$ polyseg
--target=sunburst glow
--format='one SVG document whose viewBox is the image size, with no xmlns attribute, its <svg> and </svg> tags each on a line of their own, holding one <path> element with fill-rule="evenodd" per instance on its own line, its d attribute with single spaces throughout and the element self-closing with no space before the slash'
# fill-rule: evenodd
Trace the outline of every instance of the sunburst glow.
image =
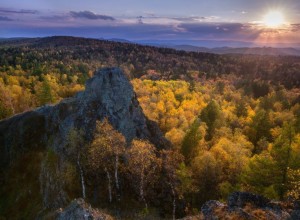
<svg viewBox="0 0 300 220">
<path fill-rule="evenodd" d="M 279 11 L 271 11 L 265 15 L 263 21 L 264 25 L 270 28 L 276 28 L 280 26 L 284 25 L 285 21 L 284 15 Z"/>
</svg>

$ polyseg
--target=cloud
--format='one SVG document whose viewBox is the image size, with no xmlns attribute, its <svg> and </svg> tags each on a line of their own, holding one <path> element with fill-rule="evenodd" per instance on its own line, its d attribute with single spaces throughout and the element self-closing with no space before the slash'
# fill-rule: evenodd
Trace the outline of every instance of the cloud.
<svg viewBox="0 0 300 220">
<path fill-rule="evenodd" d="M 37 36 L 60 35 L 69 35 L 98 38 L 121 38 L 136 41 L 148 41 L 152 40 L 167 41 L 171 41 L 175 44 L 185 44 L 193 41 L 196 46 L 197 42 L 212 41 L 226 42 L 226 45 L 234 45 L 229 42 L 245 42 L 250 43 L 271 38 L 280 42 L 284 39 L 284 41 L 298 42 L 297 36 L 300 30 L 300 24 L 292 24 L 286 27 L 287 30 L 272 30 L 268 29 L 263 25 L 253 22 L 245 23 L 221 22 L 219 17 L 189 16 L 184 17 L 168 16 L 161 16 L 153 14 L 142 16 L 127 16 L 113 17 L 99 14 L 89 11 L 47 12 L 42 14 L 41 10 L 38 15 L 28 16 L 24 19 L 13 17 L 8 14 L 0 15 L 1 27 L 13 36 Z M 7 22 L 12 21 L 11 17 L 16 22 Z"/>
<path fill-rule="evenodd" d="M 26 9 L 16 10 L 10 9 L 0 8 L 0 13 L 11 14 L 36 14 L 39 12 L 36 10 L 24 10 Z"/>
<path fill-rule="evenodd" d="M 206 23 L 184 23 L 180 25 L 180 27 L 191 33 L 200 33 L 204 34 L 208 33 L 213 34 L 218 34 L 229 31 L 232 33 L 240 32 L 243 28 L 244 30 L 246 26 L 244 24 L 238 23 L 214 23 L 208 22 Z"/>
<path fill-rule="evenodd" d="M 112 25 L 109 23 L 99 25 L 71 26 L 65 26 L 61 27 L 55 26 L 41 26 L 40 28 L 36 28 L 36 26 L 17 26 L 11 25 L 7 22 L 5 30 L 5 37 L 23 36 L 30 37 L 37 37 L 57 35 L 64 35 L 107 39 L 116 38 L 126 39 L 137 42 L 146 43 L 154 43 L 163 45 L 170 44 L 175 44 L 179 45 L 184 44 L 213 47 L 229 46 L 240 47 L 258 45 L 274 45 L 295 46 L 299 47 L 298 33 L 287 35 L 282 42 L 281 38 L 273 40 L 264 36 L 264 30 L 259 29 L 247 24 L 231 24 L 227 23 L 219 24 L 216 23 L 190 24 L 181 25 L 174 27 L 174 25 L 140 24 L 136 23 L 132 24 L 117 23 L 117 25 Z M 229 31 L 225 31 L 226 27 Z"/>
<path fill-rule="evenodd" d="M 77 12 L 73 11 L 70 11 L 70 15 L 74 18 L 83 18 L 93 20 L 107 20 L 114 21 L 115 19 L 115 18 L 110 16 L 104 15 L 96 14 L 90 11 L 81 11 Z"/>
<path fill-rule="evenodd" d="M 0 21 L 12 21 L 14 20 L 7 17 L 1 16 L 0 16 Z"/>
<path fill-rule="evenodd" d="M 300 31 L 300 24 L 291 24 L 291 30 L 292 32 L 296 32 Z"/>
<path fill-rule="evenodd" d="M 217 19 L 219 17 L 211 16 L 197 16 L 179 17 L 159 16 L 157 16 L 153 14 L 146 16 L 140 16 L 136 17 L 138 25 L 139 24 L 155 24 L 159 25 L 164 24 L 177 24 L 192 23 L 207 22 L 211 22 Z M 131 19 L 125 19 L 128 21 Z"/>
<path fill-rule="evenodd" d="M 56 21 L 67 20 L 65 19 L 69 18 L 69 16 L 61 15 L 52 15 L 50 16 L 40 16 L 39 18 L 43 20 L 50 21 Z"/>
<path fill-rule="evenodd" d="M 191 16 L 193 17 L 174 17 L 170 18 L 172 19 L 183 22 L 197 22 L 201 21 L 208 20 L 212 19 L 213 17 L 196 16 Z"/>
</svg>

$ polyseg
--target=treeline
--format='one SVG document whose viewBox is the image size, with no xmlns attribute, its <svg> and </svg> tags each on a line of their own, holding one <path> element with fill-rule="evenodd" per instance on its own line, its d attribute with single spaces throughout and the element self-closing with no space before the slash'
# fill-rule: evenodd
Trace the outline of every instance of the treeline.
<svg viewBox="0 0 300 220">
<path fill-rule="evenodd" d="M 285 57 L 245 55 L 219 55 L 179 51 L 165 48 L 160 48 L 123 43 L 80 38 L 64 37 L 50 37 L 48 38 L 26 39 L 0 42 L 0 119 L 49 103 L 54 103 L 64 98 L 71 96 L 78 91 L 83 89 L 85 81 L 92 76 L 94 71 L 101 67 L 120 66 L 130 79 L 137 78 L 159 80 L 184 80 L 192 83 L 225 78 L 235 83 L 237 87 L 247 87 L 249 94 L 252 93 L 256 97 L 268 93 L 265 84 L 282 85 L 289 89 L 294 88 L 299 88 L 300 71 L 300 57 Z"/>
<path fill-rule="evenodd" d="M 68 76 L 65 74 L 50 73 L 46 74 L 42 74 L 38 76 L 31 75 L 27 75 L 23 70 L 17 69 L 11 69 L 6 72 L 0 72 L 0 120 L 21 112 L 22 112 L 47 104 L 55 103 L 59 101 L 64 98 L 72 96 L 77 92 L 83 90 L 84 86 L 78 82 L 78 75 Z M 13 72 L 13 74 L 9 73 Z"/>
<path fill-rule="evenodd" d="M 4 67 L 20 65 L 28 74 L 34 74 L 45 73 L 53 71 L 58 71 L 63 74 L 75 74 L 79 72 L 85 75 L 88 70 L 93 70 L 102 66 L 120 66 L 124 68 L 131 77 L 138 77 L 145 76 L 150 77 L 153 73 L 152 69 L 160 79 L 195 79 L 203 77 L 214 78 L 226 74 L 235 74 L 244 78 L 270 80 L 271 82 L 283 84 L 288 87 L 299 86 L 299 78 L 300 58 L 291 56 L 287 57 L 248 55 L 220 55 L 205 53 L 187 52 L 164 48 L 159 48 L 134 44 L 122 43 L 100 40 L 69 37 L 50 37 L 48 38 L 28 39 L 4 42 L 0 42 L 0 66 Z"/>
</svg>

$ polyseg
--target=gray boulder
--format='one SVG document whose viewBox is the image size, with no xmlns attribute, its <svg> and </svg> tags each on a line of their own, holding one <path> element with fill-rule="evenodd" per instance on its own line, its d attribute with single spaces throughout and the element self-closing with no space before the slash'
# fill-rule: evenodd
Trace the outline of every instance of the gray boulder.
<svg viewBox="0 0 300 220">
<path fill-rule="evenodd" d="M 266 208 L 270 200 L 260 195 L 255 194 L 247 192 L 234 192 L 228 197 L 228 201 L 227 201 L 229 209 L 239 208 L 243 208 L 246 204 L 250 204 L 256 207 L 261 208 Z"/>
<path fill-rule="evenodd" d="M 94 209 L 82 199 L 76 199 L 72 202 L 71 202 L 69 206 L 64 209 L 61 209 L 56 212 L 56 217 L 55 215 L 54 219 L 59 220 L 112 220 L 114 219 L 110 216 L 102 212 L 97 209 Z"/>
<path fill-rule="evenodd" d="M 214 200 L 210 200 L 205 203 L 204 204 L 201 208 L 201 211 L 205 219 L 210 220 L 218 219 L 218 217 L 214 216 L 214 213 L 215 209 L 220 208 L 222 208 L 226 206 L 222 203 L 218 201 Z"/>
</svg>

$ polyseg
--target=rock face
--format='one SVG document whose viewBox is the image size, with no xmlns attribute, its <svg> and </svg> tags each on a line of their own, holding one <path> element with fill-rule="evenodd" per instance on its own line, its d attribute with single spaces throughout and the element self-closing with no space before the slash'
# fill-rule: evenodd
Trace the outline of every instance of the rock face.
<svg viewBox="0 0 300 220">
<path fill-rule="evenodd" d="M 105 68 L 96 72 L 93 78 L 89 79 L 86 84 L 86 90 L 78 93 L 75 97 L 66 99 L 54 106 L 44 106 L 33 111 L 20 114 L 8 119 L 0 121 L 0 167 L 5 167 L 17 155 L 30 149 L 46 148 L 46 145 L 52 148 L 57 152 L 64 151 L 66 136 L 71 128 L 80 128 L 85 132 L 87 141 L 89 141 L 93 138 L 96 121 L 107 117 L 114 128 L 121 132 L 126 138 L 128 142 L 135 138 L 148 139 L 159 148 L 168 148 L 170 144 L 164 137 L 156 124 L 146 118 L 138 102 L 132 86 L 122 71 L 118 68 Z"/>
<path fill-rule="evenodd" d="M 250 204 L 256 207 L 261 208 L 266 207 L 270 201 L 270 200 L 262 196 L 247 192 L 235 192 L 231 194 L 228 199 L 228 204 L 229 208 L 233 209 L 236 208 L 242 208 L 246 206 L 248 204 Z"/>
<path fill-rule="evenodd" d="M 213 218 L 214 212 L 215 209 L 218 208 L 223 208 L 225 205 L 222 203 L 218 201 L 214 200 L 211 200 L 207 202 L 201 207 L 201 211 L 205 217 L 209 219 L 209 218 Z"/>
<path fill-rule="evenodd" d="M 262 196 L 246 192 L 234 192 L 228 197 L 227 204 L 224 204 L 214 200 L 209 201 L 204 204 L 201 209 L 201 216 L 198 217 L 201 219 L 205 219 L 209 220 L 218 219 L 250 219 L 248 220 L 257 219 L 269 219 L 276 220 L 299 219 L 299 213 L 296 205 L 291 205 L 273 201 L 272 201 Z"/>
</svg>

